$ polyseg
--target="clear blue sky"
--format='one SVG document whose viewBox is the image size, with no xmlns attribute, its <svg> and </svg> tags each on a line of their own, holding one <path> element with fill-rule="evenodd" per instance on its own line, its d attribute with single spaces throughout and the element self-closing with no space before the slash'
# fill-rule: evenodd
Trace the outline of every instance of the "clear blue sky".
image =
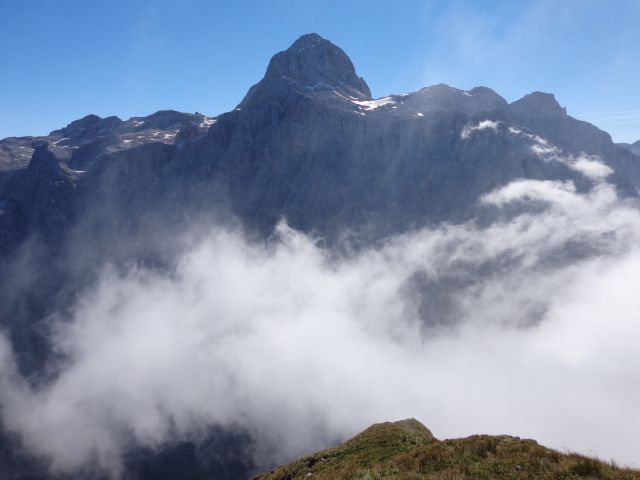
<svg viewBox="0 0 640 480">
<path fill-rule="evenodd" d="M 613 135 L 615 141 L 640 140 L 640 0 L 488 0 L 484 1 L 406 0 L 270 0 L 256 1 L 174 0 L 0 0 L 0 138 L 13 135 L 44 134 L 89 113 L 127 117 L 146 115 L 163 108 L 214 115 L 233 109 L 251 85 L 261 78 L 271 56 L 305 33 L 316 32 L 344 48 L 376 96 L 415 90 L 423 86 L 442 82 L 464 89 L 486 84 L 511 101 L 533 90 L 552 92 L 573 116 L 592 121 Z"/>
</svg>

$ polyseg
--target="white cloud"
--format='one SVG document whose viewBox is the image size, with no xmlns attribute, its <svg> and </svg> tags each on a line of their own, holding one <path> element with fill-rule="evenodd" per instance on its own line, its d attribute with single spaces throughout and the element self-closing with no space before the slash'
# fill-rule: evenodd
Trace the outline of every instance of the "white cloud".
<svg viewBox="0 0 640 480">
<path fill-rule="evenodd" d="M 587 177 L 596 180 L 603 180 L 614 172 L 610 167 L 595 159 L 584 156 L 579 156 L 581 157 L 575 158 L 571 166 L 573 169 L 581 173 Z"/>
<path fill-rule="evenodd" d="M 555 161 L 563 163 L 573 170 L 583 175 L 591 180 L 599 182 L 604 180 L 613 173 L 613 170 L 602 162 L 597 156 L 589 155 L 585 153 L 578 155 L 570 155 L 563 153 L 561 149 L 551 143 L 547 140 L 537 135 L 532 134 L 510 126 L 508 130 L 511 134 L 525 138 L 532 142 L 530 146 L 531 151 L 539 158 L 546 161 Z"/>
<path fill-rule="evenodd" d="M 500 122 L 489 120 L 483 120 L 474 125 L 466 125 L 461 133 L 461 139 L 468 139 L 474 132 L 489 129 L 497 132 L 498 125 Z"/>
</svg>

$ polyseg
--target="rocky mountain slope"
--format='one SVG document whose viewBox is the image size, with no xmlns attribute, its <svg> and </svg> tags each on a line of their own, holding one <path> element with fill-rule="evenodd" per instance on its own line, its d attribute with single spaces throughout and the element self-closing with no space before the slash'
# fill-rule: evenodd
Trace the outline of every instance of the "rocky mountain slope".
<svg viewBox="0 0 640 480">
<path fill-rule="evenodd" d="M 153 142 L 174 143 L 178 132 L 189 127 L 203 131 L 215 120 L 200 114 L 187 114 L 168 110 L 157 112 L 146 117 L 134 117 L 124 121 L 115 116 L 104 118 L 93 115 L 89 115 L 73 122 L 61 129 L 53 131 L 47 136 L 33 137 L 11 137 L 0 140 L 0 188 L 14 172 L 26 168 L 37 146 L 46 143 L 51 144 L 61 151 L 61 157 L 70 159 L 69 167 L 81 171 L 85 166 L 85 161 L 106 154 Z"/>
<path fill-rule="evenodd" d="M 627 143 L 620 143 L 617 145 L 619 145 L 637 155 L 640 156 L 640 140 L 637 141 L 631 144 Z"/>
<path fill-rule="evenodd" d="M 416 420 L 410 419 L 392 423 L 376 424 L 339 446 L 313 454 L 254 477 L 253 480 L 337 479 L 531 479 L 640 479 L 640 472 L 616 467 L 617 466 L 575 454 L 564 454 L 541 446 L 535 441 L 516 437 L 479 435 L 461 439 L 441 440 L 434 438 L 430 431 Z"/>
</svg>

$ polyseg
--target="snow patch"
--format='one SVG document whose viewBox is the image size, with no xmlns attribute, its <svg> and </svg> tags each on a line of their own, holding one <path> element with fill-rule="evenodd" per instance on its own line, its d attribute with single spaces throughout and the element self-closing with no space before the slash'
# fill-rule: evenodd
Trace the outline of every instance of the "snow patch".
<svg viewBox="0 0 640 480">
<path fill-rule="evenodd" d="M 217 119 L 216 119 L 212 117 L 207 117 L 205 116 L 203 120 L 199 125 L 200 128 L 210 127 L 213 124 L 217 122 Z"/>
<path fill-rule="evenodd" d="M 388 97 L 383 97 L 379 99 L 366 101 L 355 100 L 351 100 L 351 102 L 358 105 L 363 107 L 367 110 L 373 110 L 388 104 L 395 104 L 395 101 L 392 96 L 386 96 Z"/>
</svg>

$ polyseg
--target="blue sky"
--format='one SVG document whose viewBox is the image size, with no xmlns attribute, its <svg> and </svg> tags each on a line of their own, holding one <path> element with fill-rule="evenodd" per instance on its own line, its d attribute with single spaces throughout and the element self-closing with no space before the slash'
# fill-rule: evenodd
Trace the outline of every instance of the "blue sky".
<svg viewBox="0 0 640 480">
<path fill-rule="evenodd" d="M 261 78 L 271 56 L 305 33 L 316 32 L 344 48 L 376 96 L 410 91 L 440 82 L 466 89 L 479 85 L 489 86 L 511 101 L 535 90 L 552 92 L 571 115 L 594 122 L 619 141 L 640 140 L 640 0 L 445 1 L 441 0 L 277 0 L 224 2 L 209 0 L 95 0 L 0 0 L 0 138 L 14 135 L 43 134 L 90 113 L 127 117 L 146 115 L 163 108 L 214 115 L 233 109 L 251 85 Z"/>
</svg>

